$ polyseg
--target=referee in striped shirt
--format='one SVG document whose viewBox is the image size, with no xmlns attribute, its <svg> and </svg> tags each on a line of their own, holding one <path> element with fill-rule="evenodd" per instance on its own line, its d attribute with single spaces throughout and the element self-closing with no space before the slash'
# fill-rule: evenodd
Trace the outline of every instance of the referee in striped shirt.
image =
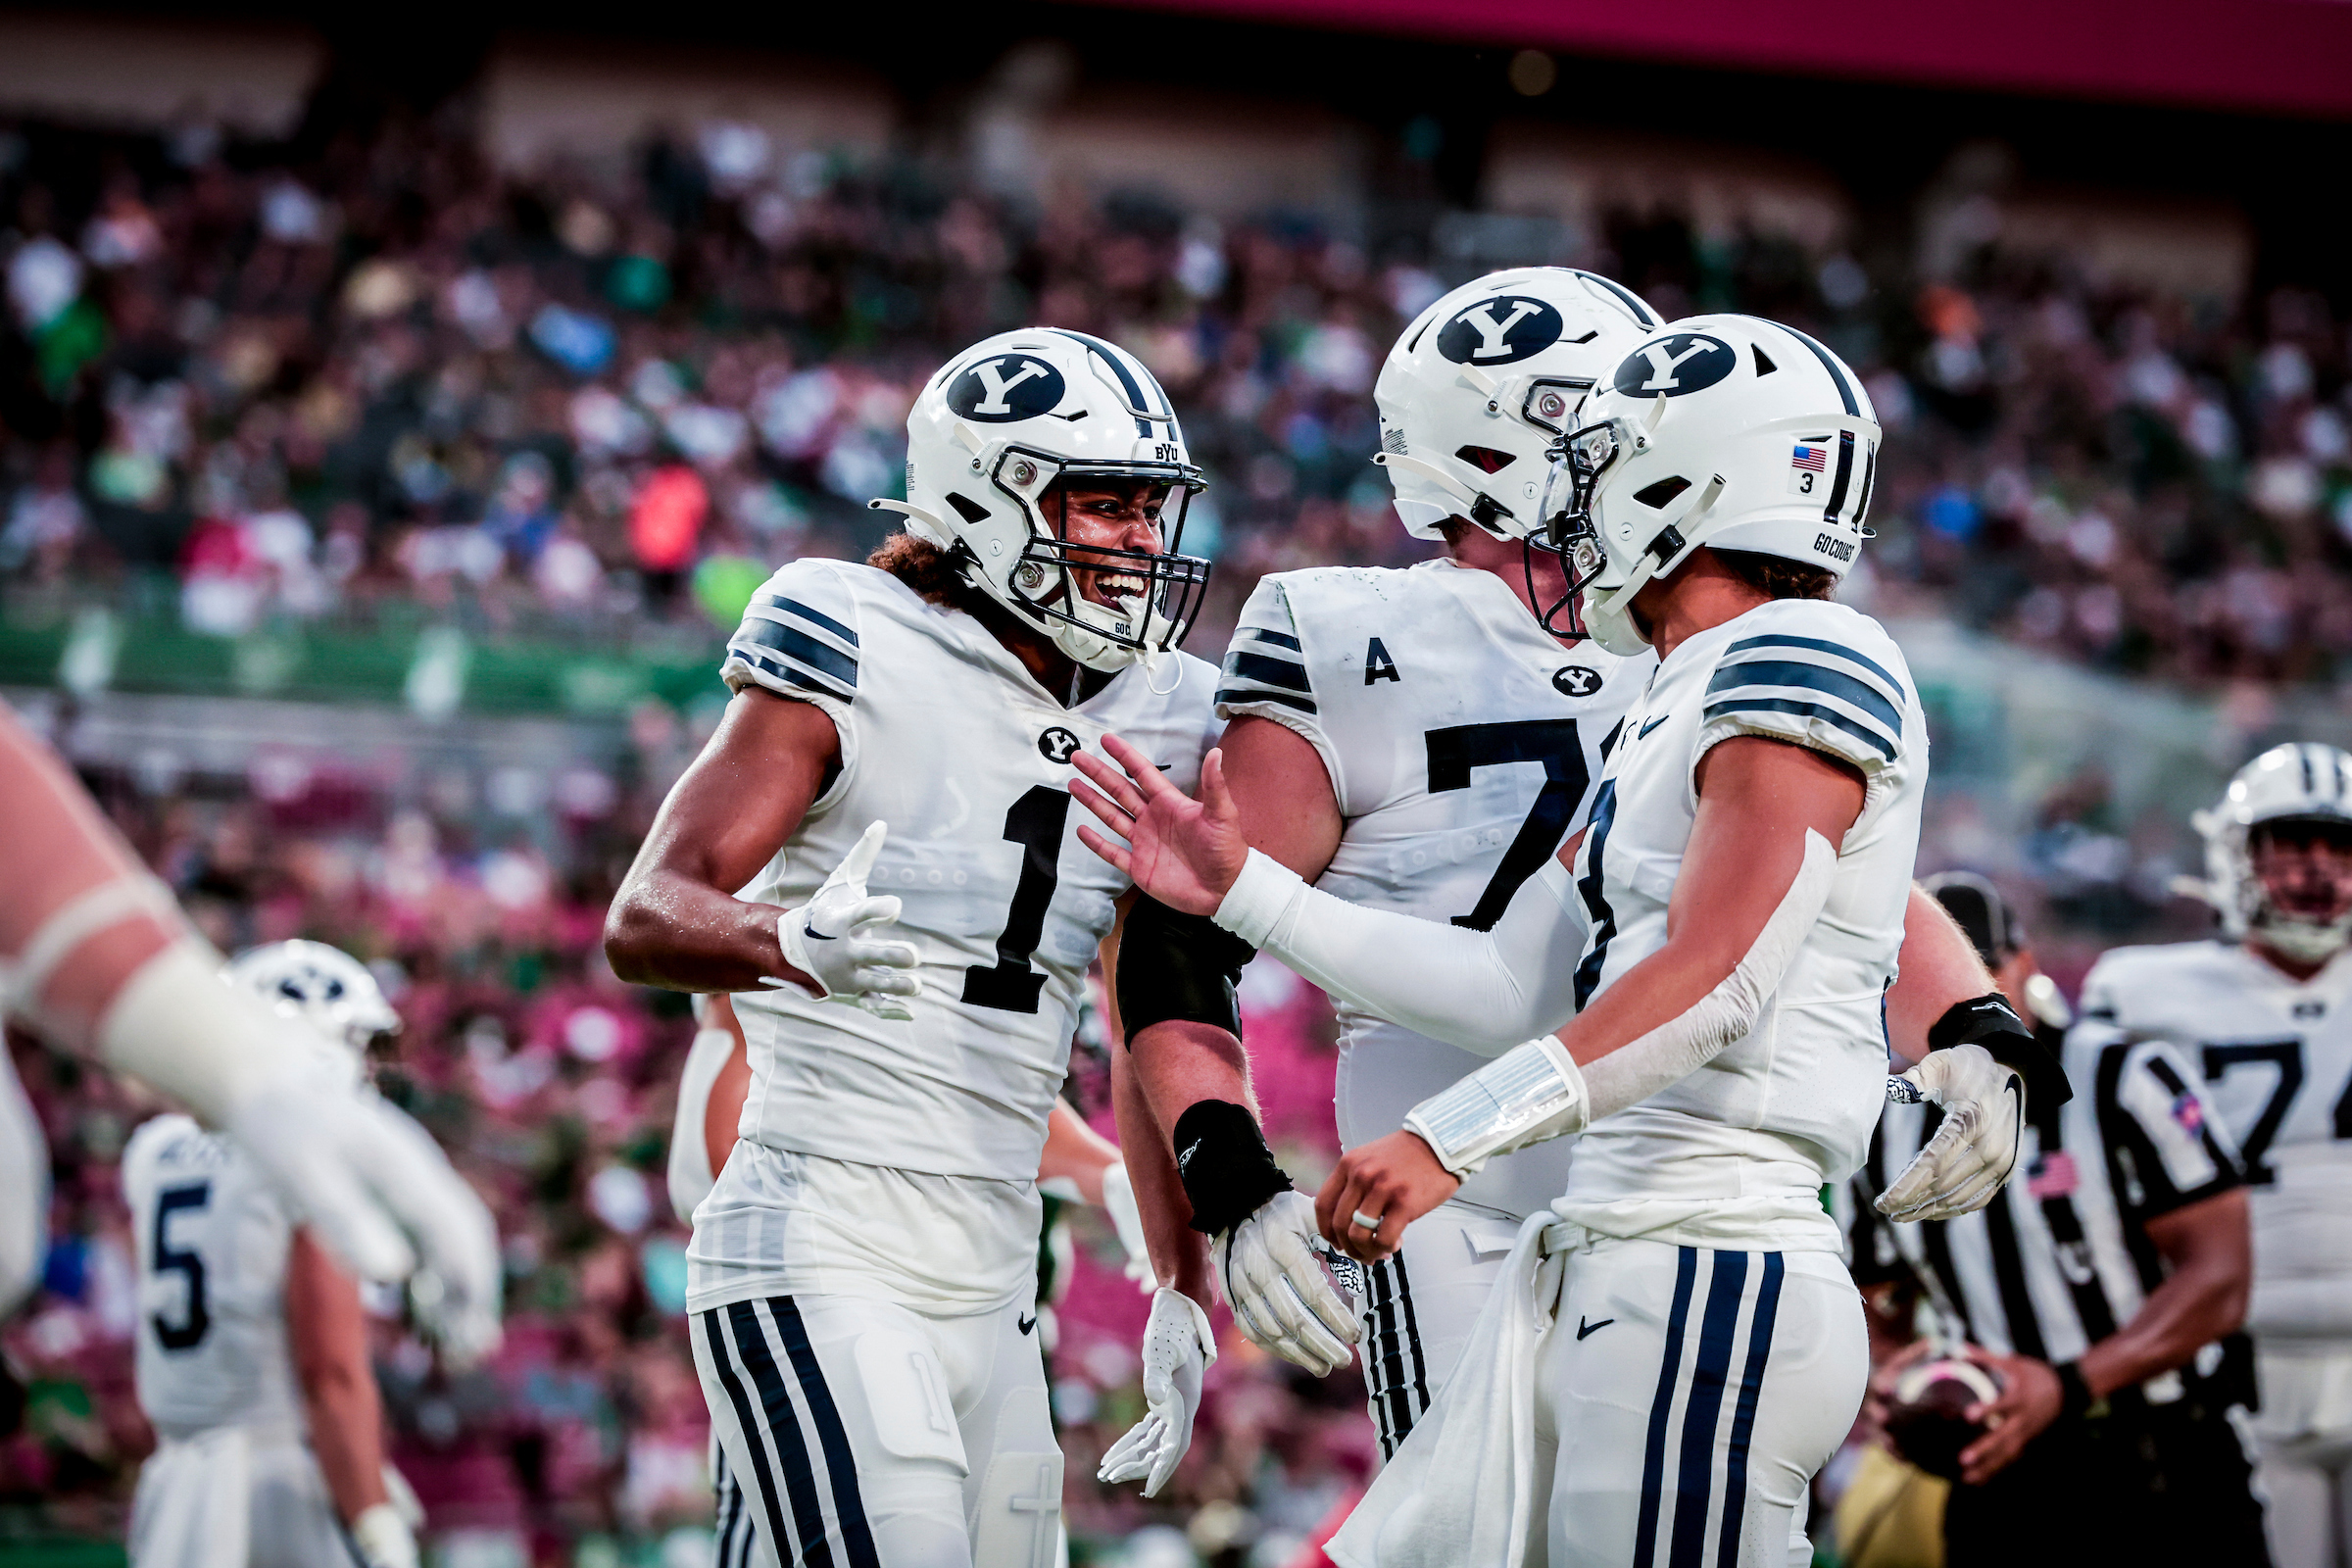
<svg viewBox="0 0 2352 1568">
<path fill-rule="evenodd" d="M 1888 1105 L 1862 1174 L 1851 1237 L 1856 1280 L 1880 1310 L 1902 1283 L 1915 1285 L 1951 1337 L 1999 1373 L 2005 1392 L 1986 1409 L 1988 1431 L 1965 1449 L 1943 1519 L 1947 1568 L 2029 1568 L 2095 1562 L 2263 1565 L 2269 1561 L 2247 1455 L 2229 1412 L 2253 1402 L 2251 1350 L 2240 1334 L 2251 1271 L 2247 1209 L 2233 1152 L 2207 1111 L 2197 1077 L 2165 1047 L 2087 1020 L 2065 1035 L 2065 1068 L 2078 1093 L 2066 1106 L 2031 1105 L 2017 1179 L 1986 1209 L 1949 1221 L 1888 1225 L 1869 1202 L 1935 1131 L 1939 1113 L 1934 1105 Z M 1988 882 L 1960 873 L 1925 884 L 1969 933 L 2014 1004 L 2053 1036 L 2064 1009 Z"/>
</svg>

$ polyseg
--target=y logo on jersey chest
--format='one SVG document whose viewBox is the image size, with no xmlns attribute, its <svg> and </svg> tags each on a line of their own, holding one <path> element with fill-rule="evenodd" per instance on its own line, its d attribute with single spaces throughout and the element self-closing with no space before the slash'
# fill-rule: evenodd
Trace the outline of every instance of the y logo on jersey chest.
<svg viewBox="0 0 2352 1568">
<path fill-rule="evenodd" d="M 1052 726 L 1045 730 L 1038 739 L 1037 746 L 1041 755 L 1051 761 L 1066 765 L 1082 748 L 1083 743 L 1077 735 L 1062 726 Z"/>
<path fill-rule="evenodd" d="M 1568 664 L 1555 671 L 1550 678 L 1555 690 L 1570 698 L 1588 698 L 1597 693 L 1604 682 L 1599 672 L 1588 666 Z"/>
</svg>

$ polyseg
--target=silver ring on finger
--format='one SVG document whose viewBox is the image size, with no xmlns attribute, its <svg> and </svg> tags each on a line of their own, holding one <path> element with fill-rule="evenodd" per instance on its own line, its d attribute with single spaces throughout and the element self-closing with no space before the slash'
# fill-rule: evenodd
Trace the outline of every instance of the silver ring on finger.
<svg viewBox="0 0 2352 1568">
<path fill-rule="evenodd" d="M 1377 1235 L 1384 1217 L 1380 1215 L 1368 1215 L 1359 1209 L 1352 1213 L 1351 1218 L 1354 1225 L 1370 1234 Z"/>
</svg>

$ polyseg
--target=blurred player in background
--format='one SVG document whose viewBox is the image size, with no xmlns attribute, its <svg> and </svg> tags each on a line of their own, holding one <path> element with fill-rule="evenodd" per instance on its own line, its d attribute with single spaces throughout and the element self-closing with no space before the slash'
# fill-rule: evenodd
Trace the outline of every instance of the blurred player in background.
<svg viewBox="0 0 2352 1568">
<path fill-rule="evenodd" d="M 2173 1043 L 2206 1081 L 2205 1095 L 2240 1144 L 2252 1228 L 2253 1285 L 2245 1321 L 2257 1353 L 2261 1399 L 2254 1423 L 2273 1551 L 2281 1568 L 2339 1568 L 2352 1554 L 2352 961 L 2344 952 L 2352 927 L 2352 756 L 2328 745 L 2292 744 L 2269 749 L 2237 773 L 2218 806 L 2193 819 L 2207 845 L 2207 896 L 2221 913 L 2223 941 L 2112 952 L 2093 974 L 2108 977 L 2098 998 L 2085 991 L 2085 1015 L 2111 1007 L 2109 1027 Z"/>
<path fill-rule="evenodd" d="M 1882 1308 L 1900 1282 L 1914 1283 L 1932 1303 L 1940 1335 L 1894 1358 L 1894 1367 L 1942 1350 L 1967 1354 L 1994 1372 L 1999 1395 L 1965 1416 L 1980 1433 L 1961 1449 L 1941 1534 L 1950 1568 L 2051 1568 L 2111 1556 L 2117 1561 L 2261 1564 L 2262 1525 L 2234 1422 L 2252 1395 L 2248 1345 L 2238 1333 L 2249 1281 L 2246 1202 L 2233 1153 L 2183 1054 L 2145 1022 L 2162 1012 L 2172 978 L 2223 949 L 2120 949 L 2100 959 L 2083 986 L 2083 1018 L 2068 1035 L 2068 1076 L 2082 1091 L 2064 1107 L 2030 1102 L 2022 1179 L 1980 1213 L 1888 1227 L 1872 1206 L 1891 1172 L 1937 1131 L 1936 1106 L 1889 1103 L 1860 1175 L 1851 1241 L 1857 1278 Z M 1996 890 L 1980 878 L 1954 874 L 1933 884 L 2023 1010 L 2049 1020 L 2062 1005 Z"/>
<path fill-rule="evenodd" d="M 1214 669 L 1176 651 L 1206 580 L 1207 562 L 1177 554 L 1186 501 L 1201 485 L 1163 391 L 1124 350 L 1079 334 L 1034 328 L 990 339 L 942 367 L 908 416 L 908 526 L 864 566 L 811 560 L 787 565 L 755 597 L 723 667 L 735 697 L 710 745 L 672 791 L 612 910 L 606 949 L 624 979 L 734 995 L 752 1068 L 740 1139 L 697 1211 L 688 1282 L 695 1349 L 718 1436 L 770 1551 L 781 1561 L 943 1565 L 1038 1561 L 1056 1542 L 1061 1467 L 1034 1339 L 1040 1163 L 1090 963 L 1112 933 L 1129 882 L 1067 843 L 1070 759 L 1114 728 L 1137 738 L 1184 783 L 1194 780 L 1213 726 Z M 1121 1445 L 1156 1488 L 1183 1449 L 1209 1358 L 1205 1264 L 1166 1160 L 1136 1177 L 1161 1278 L 1145 1343 L 1147 1418 Z M 1182 1004 L 1140 1027 L 1192 1021 L 1240 1054 L 1230 976 L 1219 970 L 1208 1010 Z"/>
<path fill-rule="evenodd" d="M 747 1047 L 728 997 L 699 994 L 693 1001 L 699 1027 L 683 1070 L 667 1164 L 668 1193 L 675 1217 L 691 1227 L 695 1208 L 710 1192 L 738 1139 L 738 1126 L 751 1080 Z M 1038 1184 L 1048 1202 L 1041 1246 L 1037 1304 L 1039 1348 L 1050 1353 L 1054 1344 L 1052 1306 L 1067 1284 L 1067 1237 L 1054 1209 L 1062 1202 L 1088 1202 L 1106 1210 L 1127 1256 L 1125 1272 L 1149 1296 L 1156 1287 L 1140 1215 L 1120 1151 L 1090 1128 L 1066 1102 L 1057 1099 L 1051 1114 Z M 753 1562 L 756 1534 L 741 1486 L 713 1436 L 711 1460 L 716 1543 L 714 1568 L 743 1568 Z"/>
<path fill-rule="evenodd" d="M 219 957 L 187 925 L 166 889 L 144 870 L 57 758 L 7 711 L 0 709 L 0 868 L 11 895 L 0 906 L 0 1007 L 56 1047 L 92 1057 L 180 1102 L 205 1125 L 229 1136 L 279 1199 L 338 1260 L 369 1280 L 401 1280 L 423 1259 L 434 1308 L 428 1325 L 448 1353 L 463 1361 L 486 1353 L 498 1341 L 500 1264 L 489 1211 L 416 1123 L 321 1065 L 308 1029 L 221 982 Z M 0 1313 L 21 1301 L 37 1270 L 46 1164 L 10 1063 L 0 1068 Z"/>
<path fill-rule="evenodd" d="M 1307 918 L 1268 935 L 1270 951 L 1333 992 L 1343 1023 L 1336 1111 L 1344 1149 L 1395 1132 L 1412 1106 L 1573 1012 L 1586 915 L 1568 871 L 1609 755 L 1658 664 L 1654 653 L 1611 654 L 1574 626 L 1560 556 L 1533 544 L 1537 497 L 1555 448 L 1591 393 L 1658 321 L 1646 305 L 1607 278 L 1561 268 L 1492 273 L 1437 301 L 1397 338 L 1376 387 L 1386 466 L 1408 532 L 1445 541 L 1448 558 L 1404 570 L 1330 566 L 1265 577 L 1245 611 L 1224 666 L 1219 710 L 1231 719 L 1218 752 L 1247 844 L 1334 899 L 1394 916 L 1321 945 L 1288 940 L 1312 929 Z M 1396 1251 L 1366 1270 L 1364 1369 L 1383 1453 L 1393 1453 L 1453 1367 L 1524 1217 L 1565 1191 L 1572 1146 L 1562 1141 L 1493 1159 Z M 1889 1009 L 1896 1046 L 1907 1062 L 1924 1056 L 1936 1022 L 1991 990 L 1967 944 L 1924 896 L 1910 915 L 1911 957 Z M 1230 1281 L 1244 1332 L 1279 1350 L 1285 1344 L 1251 1309 L 1258 1298 L 1246 1279 Z M 1205 1149 L 1188 1164 L 1188 1186 L 1202 1186 L 1211 1160 L 1253 1167 L 1256 1152 Z M 2032 1054 L 2014 1022 L 1985 1016 L 1973 1040 L 2006 1029 L 2012 1054 Z M 1177 1067 L 1163 1051 L 1139 1062 L 1145 1080 Z M 1315 1371 L 1336 1363 L 1336 1342 L 1319 1343 Z M 1403 916 L 1454 926 L 1441 937 Z"/>
<path fill-rule="evenodd" d="M 123 1187 L 137 1245 L 136 1390 L 141 1407 L 158 1434 L 159 1447 L 142 1467 L 131 1518 L 129 1555 L 136 1568 L 310 1568 L 356 1559 L 363 1568 L 416 1568 L 418 1515 L 406 1486 L 383 1459 L 381 1415 L 359 1289 L 292 1212 L 233 1137 L 204 1131 L 190 1116 L 169 1113 L 142 1124 L 123 1152 Z M 342 952 L 315 942 L 288 941 L 249 951 L 229 964 L 227 978 L 308 1031 L 322 1068 L 355 1087 L 367 1084 L 369 1044 L 401 1024 L 368 969 Z"/>
</svg>

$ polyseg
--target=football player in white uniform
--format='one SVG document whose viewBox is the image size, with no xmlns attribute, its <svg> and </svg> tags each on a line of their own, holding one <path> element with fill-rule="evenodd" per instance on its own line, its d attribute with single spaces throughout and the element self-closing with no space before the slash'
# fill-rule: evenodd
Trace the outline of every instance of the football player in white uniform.
<svg viewBox="0 0 2352 1568">
<path fill-rule="evenodd" d="M 1648 307 L 1614 282 L 1570 269 L 1537 268 L 1491 273 L 1438 300 L 1397 338 L 1376 386 L 1386 466 L 1408 532 L 1446 543 L 1448 558 L 1403 570 L 1327 566 L 1266 577 L 1246 608 L 1224 665 L 1218 709 L 1231 719 L 1218 751 L 1247 843 L 1330 895 L 1376 909 L 1491 933 L 1531 879 L 1517 922 L 1548 922 L 1547 951 L 1567 955 L 1582 947 L 1585 920 L 1565 868 L 1624 719 L 1658 665 L 1647 648 L 1623 658 L 1584 639 L 1571 620 L 1560 558 L 1529 541 L 1550 457 L 1589 394 L 1658 322 Z M 1524 1218 L 1564 1190 L 1571 1145 L 1555 1142 L 1493 1160 L 1367 1274 L 1362 1298 L 1365 1377 L 1384 1452 L 1393 1452 L 1452 1368 Z M 1493 986 L 1426 1033 L 1336 991 L 1343 1029 L 1335 1106 L 1343 1149 L 1394 1132 L 1413 1105 L 1574 1011 L 1574 962 L 1551 962 L 1526 987 Z M 1924 1054 L 1929 1025 L 1947 1007 L 1992 989 L 1965 941 L 1923 896 L 1901 987 L 1889 1007 L 1896 1047 L 1907 1061 Z M 1164 1050 L 1139 1062 L 1147 1090 L 1156 1089 Z M 1236 1312 L 1247 1333 L 1254 1321 L 1246 1286 Z M 1185 1108 L 1156 1105 L 1167 1126 Z"/>
<path fill-rule="evenodd" d="M 416 1568 L 415 1498 L 382 1457 L 381 1419 L 360 1294 L 233 1137 L 206 1132 L 189 1116 L 170 1113 L 143 1123 L 126 1146 L 121 1171 L 138 1251 L 137 1397 L 160 1442 L 142 1468 L 132 1509 L 128 1557 L 139 1568 L 304 1568 L 355 1559 L 366 1568 Z M 368 1044 L 400 1023 L 369 971 L 344 953 L 315 942 L 289 941 L 251 950 L 229 964 L 226 978 L 303 1027 L 323 1069 L 355 1086 L 365 1084 Z"/>
<path fill-rule="evenodd" d="M 1378 1257 L 1490 1159 L 1546 1138 L 1584 1133 L 1562 1196 L 1524 1227 L 1462 1367 L 1330 1550 L 1342 1562 L 1520 1561 L 1542 1532 L 1553 1562 L 1786 1561 L 1800 1536 L 1806 1482 L 1847 1431 L 1867 1373 L 1862 1317 L 1819 1191 L 1860 1162 L 1886 1090 L 1885 1001 L 1903 932 L 1925 768 L 1925 724 L 1895 646 L 1868 619 L 1825 600 L 1857 551 L 1880 432 L 1856 377 L 1812 339 L 1756 318 L 1714 316 L 1663 327 L 1629 354 L 1580 417 L 1541 511 L 1596 641 L 1623 658 L 1656 647 L 1663 662 L 1614 745 L 1576 865 L 1590 931 L 1569 982 L 1582 1011 L 1556 1034 L 1522 1045 L 1416 1106 L 1401 1130 L 1348 1152 L 1316 1203 L 1326 1237 Z M 1554 983 L 1553 918 L 1466 943 L 1425 924 L 1399 942 L 1400 921 L 1323 897 L 1261 852 L 1244 855 L 1214 755 L 1197 807 L 1150 778 L 1088 765 L 1088 804 L 1134 848 L 1087 839 L 1176 908 L 1215 908 L 1219 924 L 1442 1039 L 1472 1016 Z M 1929 1054 L 1908 1086 L 1967 1109 L 1954 1162 L 1924 1157 L 1889 1196 L 1923 1209 L 1981 1201 L 2014 1162 L 2019 1074 L 1978 1045 Z"/>
<path fill-rule="evenodd" d="M 2250 1201 L 2254 1274 L 2244 1327 L 2254 1337 L 2261 1400 L 2253 1420 L 2273 1555 L 2281 1568 L 2332 1568 L 2345 1561 L 2352 1509 L 2352 756 L 2328 745 L 2286 744 L 2268 750 L 2236 773 L 2220 804 L 2194 819 L 2208 846 L 2207 893 L 2221 913 L 2225 940 L 2112 950 L 2086 976 L 2071 1051 L 2088 1042 L 2151 1039 L 2169 1042 L 2206 1078 L 2205 1097 L 2238 1142 Z"/>
<path fill-rule="evenodd" d="M 909 414 L 907 527 L 865 566 L 811 560 L 785 565 L 754 599 L 723 666 L 735 696 L 715 735 L 665 803 L 608 922 L 607 952 L 624 979 L 734 995 L 752 1064 L 740 1139 L 695 1216 L 688 1293 L 697 1361 L 729 1466 L 744 1479 L 760 1535 L 780 1562 L 1043 1564 L 1054 1551 L 1061 1470 L 1034 1339 L 1039 1161 L 1090 962 L 1110 933 L 1128 880 L 1069 842 L 1070 759 L 1116 728 L 1189 784 L 1213 730 L 1214 668 L 1178 653 L 1208 564 L 1176 553 L 1185 502 L 1200 483 L 1163 391 L 1125 351 L 1080 334 L 1039 328 L 993 337 L 941 368 Z M 1185 1245 L 1174 1170 L 1152 1167 L 1135 1180 L 1161 1278 L 1147 1345 L 1146 1468 L 1157 1465 L 1161 1432 L 1188 1430 L 1210 1342 L 1201 1249 Z M 1238 1055 L 1228 983 L 1218 1031 Z"/>
<path fill-rule="evenodd" d="M 11 894 L 0 906 L 0 1010 L 61 1049 L 90 1056 L 177 1100 L 209 1126 L 226 1131 L 337 1258 L 371 1280 L 400 1280 L 423 1258 L 437 1278 L 445 1348 L 464 1355 L 486 1352 L 498 1336 L 499 1254 L 489 1212 L 419 1127 L 392 1107 L 320 1071 L 305 1031 L 220 981 L 220 958 L 187 925 L 166 890 L 145 872 L 56 756 L 0 707 L 0 874 Z M 12 1311 L 31 1286 L 39 1262 L 47 1159 L 12 1067 L 0 1059 L 0 1316 Z"/>
<path fill-rule="evenodd" d="M 682 1074 L 667 1162 L 667 1192 L 676 1218 L 691 1226 L 695 1209 L 710 1191 L 738 1138 L 738 1127 L 750 1085 L 748 1050 L 728 997 L 699 994 L 694 1000 L 699 1028 Z M 1126 1272 L 1150 1296 L 1157 1287 L 1126 1165 L 1117 1148 L 1095 1132 L 1065 1101 L 1057 1099 L 1051 1113 L 1037 1179 L 1041 1192 L 1063 1201 L 1091 1203 L 1105 1210 L 1128 1256 Z M 716 1543 L 713 1568 L 749 1568 L 757 1559 L 757 1539 L 750 1504 L 714 1438 L 711 1456 Z"/>
</svg>

